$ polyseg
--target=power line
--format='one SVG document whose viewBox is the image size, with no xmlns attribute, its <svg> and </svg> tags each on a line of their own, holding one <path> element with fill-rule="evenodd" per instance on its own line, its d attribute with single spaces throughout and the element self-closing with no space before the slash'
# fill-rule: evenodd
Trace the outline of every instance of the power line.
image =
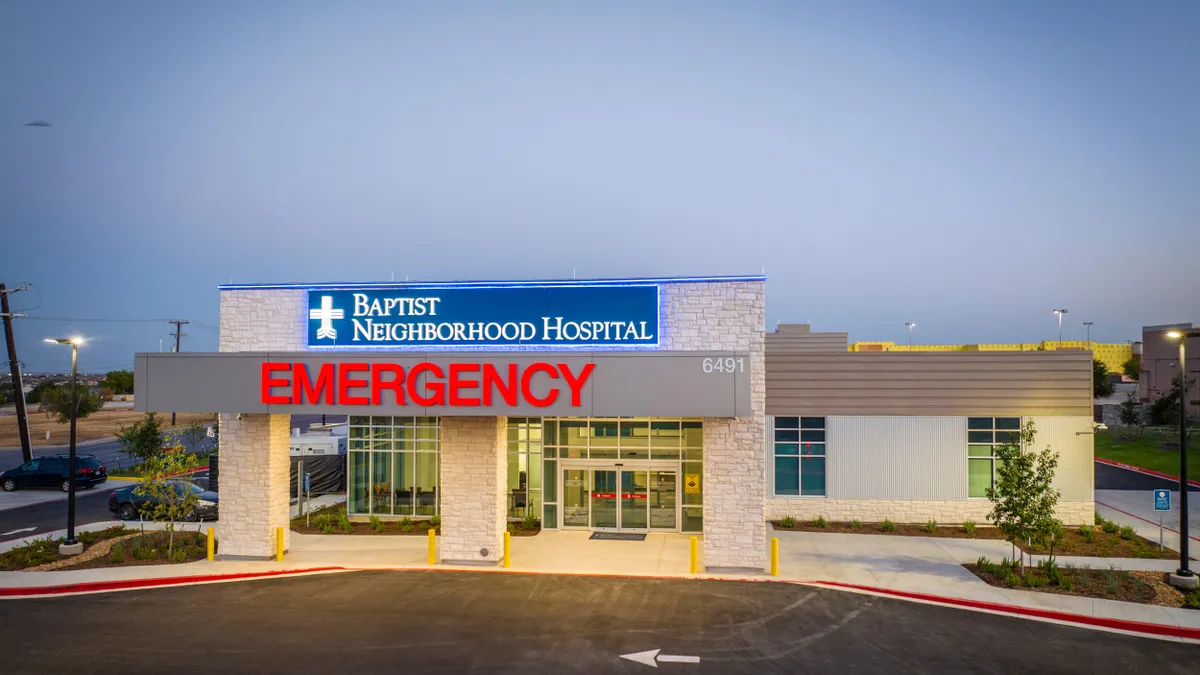
<svg viewBox="0 0 1200 675">
<path fill-rule="evenodd" d="M 83 318 L 52 317 L 32 316 L 25 316 L 24 320 L 40 321 L 63 322 L 104 323 L 151 323 L 172 322 L 172 320 L 163 318 L 159 319 L 117 319 Z"/>
</svg>

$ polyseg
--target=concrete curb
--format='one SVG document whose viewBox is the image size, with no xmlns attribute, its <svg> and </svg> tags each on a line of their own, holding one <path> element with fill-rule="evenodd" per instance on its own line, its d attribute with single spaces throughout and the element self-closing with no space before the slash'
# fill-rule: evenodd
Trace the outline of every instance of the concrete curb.
<svg viewBox="0 0 1200 675">
<path fill-rule="evenodd" d="M 1060 623 L 1112 630 L 1135 635 L 1172 638 L 1200 642 L 1200 629 L 1070 613 L 1060 611 L 949 597 L 830 581 L 799 582 L 800 584 L 859 592 L 942 605 L 1051 621 Z"/>
<path fill-rule="evenodd" d="M 316 567 L 306 569 L 198 575 L 191 576 L 132 579 L 107 581 L 81 582 L 50 586 L 0 588 L 0 599 L 14 599 L 58 596 L 110 592 L 160 587 L 167 587 L 219 583 L 287 576 L 293 576 L 352 571 L 342 567 Z"/>
<path fill-rule="evenodd" d="M 1178 483 L 1180 479 L 1179 477 L 1115 461 L 1101 458 L 1094 458 L 1095 462 L 1147 475 L 1172 481 Z M 1190 480 L 1189 478 L 1188 484 L 1193 487 L 1200 487 L 1200 481 Z"/>
</svg>

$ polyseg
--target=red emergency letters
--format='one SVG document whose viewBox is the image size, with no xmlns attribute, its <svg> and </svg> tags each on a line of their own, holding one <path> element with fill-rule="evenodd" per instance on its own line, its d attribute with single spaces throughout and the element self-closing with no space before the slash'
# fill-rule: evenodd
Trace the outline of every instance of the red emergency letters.
<svg viewBox="0 0 1200 675">
<path fill-rule="evenodd" d="M 538 407 L 547 407 L 556 402 L 561 393 L 569 392 L 571 405 L 576 408 L 582 406 L 582 392 L 596 364 L 586 364 L 576 373 L 565 363 L 534 362 L 524 367 L 511 363 L 498 366 L 491 363 L 454 362 L 445 369 L 436 363 L 423 362 L 406 369 L 399 364 L 383 362 L 323 363 L 314 372 L 303 362 L 264 362 L 261 366 L 261 399 L 264 404 L 319 404 L 356 406 L 401 405 L 469 407 L 516 406 L 523 402 Z"/>
</svg>

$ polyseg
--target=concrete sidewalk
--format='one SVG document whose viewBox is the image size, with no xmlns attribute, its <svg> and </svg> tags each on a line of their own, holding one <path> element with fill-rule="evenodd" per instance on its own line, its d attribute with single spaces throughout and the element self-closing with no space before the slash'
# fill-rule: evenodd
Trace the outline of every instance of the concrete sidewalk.
<svg viewBox="0 0 1200 675">
<path fill-rule="evenodd" d="M 1132 526 L 1139 535 L 1153 542 L 1158 542 L 1160 534 L 1158 512 L 1153 511 L 1152 491 L 1108 490 L 1097 490 L 1095 494 L 1096 510 L 1101 516 L 1118 524 Z M 1180 524 L 1179 491 L 1171 491 L 1171 511 L 1162 512 L 1163 533 L 1162 538 L 1165 547 L 1178 552 L 1180 545 L 1179 530 Z M 1190 490 L 1189 511 L 1190 552 L 1193 557 L 1200 549 L 1200 495 Z"/>
<path fill-rule="evenodd" d="M 995 560 L 1012 555 L 1006 542 L 831 533 L 770 532 L 780 540 L 780 574 L 778 578 L 752 574 L 699 574 L 696 578 L 839 583 L 1037 610 L 1050 610 L 1086 616 L 1200 629 L 1200 611 L 991 587 L 961 566 L 984 555 Z M 426 536 L 381 535 L 377 536 L 307 535 L 291 533 L 291 548 L 283 562 L 200 562 L 178 565 L 47 572 L 0 572 L 0 587 L 33 587 L 154 577 L 202 577 L 215 574 L 291 570 L 336 566 L 358 569 L 428 569 Z M 689 578 L 689 535 L 651 534 L 643 541 L 588 540 L 589 532 L 545 532 L 533 537 L 512 537 L 510 572 Z M 1114 563 L 1129 569 L 1158 569 L 1163 560 L 1072 559 L 1074 563 L 1103 569 Z M 499 568 L 439 565 L 433 568 L 480 571 Z"/>
</svg>

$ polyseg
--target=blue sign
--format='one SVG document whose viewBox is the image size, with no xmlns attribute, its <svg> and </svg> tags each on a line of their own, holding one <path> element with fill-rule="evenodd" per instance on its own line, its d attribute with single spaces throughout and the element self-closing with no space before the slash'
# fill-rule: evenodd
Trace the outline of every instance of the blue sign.
<svg viewBox="0 0 1200 675">
<path fill-rule="evenodd" d="M 310 473 L 305 471 L 303 478 L 304 492 L 306 493 L 310 492 Z"/>
<path fill-rule="evenodd" d="M 1154 492 L 1154 511 L 1170 511 L 1170 491 L 1165 489 L 1156 489 Z"/>
<path fill-rule="evenodd" d="M 611 285 L 579 285 L 553 286 L 414 287 L 409 285 L 367 290 L 308 290 L 309 325 L 308 342 L 310 348 L 416 349 L 441 348 L 477 349 L 495 346 L 522 346 L 558 349 L 597 347 L 653 347 L 659 344 L 659 286 L 651 284 Z"/>
</svg>

